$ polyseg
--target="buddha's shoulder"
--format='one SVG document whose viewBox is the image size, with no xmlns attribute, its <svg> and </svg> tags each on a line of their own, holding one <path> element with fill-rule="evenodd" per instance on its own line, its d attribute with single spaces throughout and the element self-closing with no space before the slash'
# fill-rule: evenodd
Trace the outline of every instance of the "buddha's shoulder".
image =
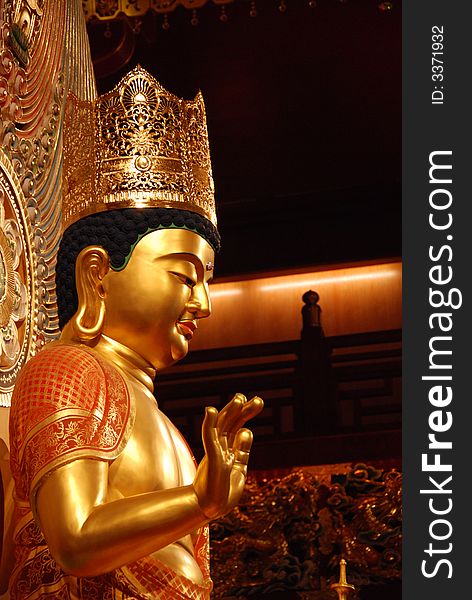
<svg viewBox="0 0 472 600">
<path fill-rule="evenodd" d="M 46 346 L 26 363 L 20 374 L 20 378 L 26 376 L 41 373 L 59 377 L 82 370 L 88 371 L 90 370 L 99 372 L 108 366 L 105 361 L 87 347 L 77 344 L 68 344 L 53 342 Z"/>
<path fill-rule="evenodd" d="M 36 355 L 29 360 L 20 373 L 14 388 L 13 396 L 29 399 L 40 396 L 43 402 L 48 399 L 56 403 L 78 404 L 83 407 L 96 405 L 98 398 L 106 399 L 112 393 L 117 397 L 127 397 L 126 385 L 121 375 L 114 366 L 89 348 L 80 345 L 53 343 L 44 348 Z"/>
<path fill-rule="evenodd" d="M 11 453 L 17 469 L 32 469 L 26 477 L 36 476 L 48 464 L 64 464 L 77 457 L 98 457 L 113 460 L 121 453 L 128 440 L 134 424 L 134 414 L 126 384 L 116 368 L 99 355 L 83 346 L 62 343 L 49 346 L 30 359 L 20 372 L 13 391 L 10 416 L 10 431 Z M 33 480 L 21 497 L 27 497 L 30 489 L 35 485 Z"/>
</svg>

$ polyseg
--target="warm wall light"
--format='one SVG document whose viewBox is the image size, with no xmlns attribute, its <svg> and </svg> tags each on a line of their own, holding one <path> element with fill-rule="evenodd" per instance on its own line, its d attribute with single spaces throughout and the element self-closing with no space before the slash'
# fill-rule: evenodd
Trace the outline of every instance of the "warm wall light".
<svg viewBox="0 0 472 600">
<path fill-rule="evenodd" d="M 393 262 L 358 266 L 331 268 L 332 269 L 292 274 L 268 274 L 256 278 L 211 284 L 212 315 L 210 319 L 203 319 L 199 326 L 198 334 L 192 341 L 192 349 L 203 349 L 291 340 L 299 339 L 302 322 L 301 310 L 303 306 L 302 294 L 311 288 L 320 294 L 319 304 L 322 310 L 322 322 L 325 334 L 329 336 L 401 328 L 401 262 Z"/>
<path fill-rule="evenodd" d="M 242 290 L 233 288 L 231 289 L 216 289 L 218 284 L 214 284 L 210 289 L 210 294 L 212 299 L 219 297 L 240 295 L 242 294 Z"/>
<path fill-rule="evenodd" d="M 381 271 L 376 273 L 364 273 L 348 275 L 313 278 L 300 281 L 291 281 L 266 285 L 260 287 L 260 291 L 271 291 L 279 289 L 286 289 L 290 288 L 294 289 L 301 288 L 308 288 L 325 284 L 340 283 L 346 283 L 358 280 L 364 280 L 381 279 L 395 276 L 398 274 L 393 271 Z"/>
</svg>

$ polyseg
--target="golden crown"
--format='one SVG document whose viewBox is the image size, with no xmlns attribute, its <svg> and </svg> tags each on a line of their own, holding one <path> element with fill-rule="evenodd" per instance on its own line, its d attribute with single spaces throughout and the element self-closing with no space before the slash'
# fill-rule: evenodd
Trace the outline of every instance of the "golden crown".
<svg viewBox="0 0 472 600">
<path fill-rule="evenodd" d="M 200 91 L 193 101 L 185 101 L 168 92 L 146 71 L 138 66 L 125 76 L 113 90 L 91 102 L 80 100 L 69 92 L 64 125 L 63 206 L 63 229 L 85 216 L 112 209 L 156 207 L 177 208 L 202 214 L 216 226 L 215 204 L 204 102 Z"/>
</svg>

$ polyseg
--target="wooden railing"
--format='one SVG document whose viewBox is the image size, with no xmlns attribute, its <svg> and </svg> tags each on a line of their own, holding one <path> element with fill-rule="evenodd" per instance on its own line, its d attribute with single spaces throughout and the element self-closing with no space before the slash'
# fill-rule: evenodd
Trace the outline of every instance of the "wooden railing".
<svg viewBox="0 0 472 600">
<path fill-rule="evenodd" d="M 334 337 L 328 339 L 332 349 L 331 362 L 335 374 L 336 388 L 336 396 L 339 417 L 338 430 L 347 431 L 355 431 L 378 430 L 401 426 L 401 330 L 384 331 Z"/>
<path fill-rule="evenodd" d="M 293 419 L 295 374 L 300 348 L 300 341 L 289 342 L 233 347 L 195 352 L 189 355 L 182 363 L 159 376 L 156 387 L 159 404 L 164 411 L 180 429 L 192 447 L 197 446 L 200 438 L 201 424 L 205 406 L 223 407 L 236 392 L 242 392 L 248 397 L 258 395 L 264 398 L 266 406 L 265 410 L 257 420 L 254 429 L 259 437 L 273 437 L 294 433 Z"/>
</svg>

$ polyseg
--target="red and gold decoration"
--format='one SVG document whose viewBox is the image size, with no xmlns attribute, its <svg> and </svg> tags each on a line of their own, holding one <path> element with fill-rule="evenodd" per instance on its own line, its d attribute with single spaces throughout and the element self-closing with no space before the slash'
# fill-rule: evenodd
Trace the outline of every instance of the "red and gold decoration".
<svg viewBox="0 0 472 600">
<path fill-rule="evenodd" d="M 32 238 L 32 226 L 27 214 L 26 200 L 19 181 L 3 151 L 0 155 L 0 404 L 4 406 L 8 405 L 11 392 L 20 368 L 39 345 L 37 334 L 34 330 L 37 319 L 39 300 L 33 275 L 38 261 Z"/>
<path fill-rule="evenodd" d="M 352 585 L 358 589 L 365 585 L 397 582 L 401 581 L 401 475 L 396 469 L 382 470 L 361 463 L 349 468 L 340 465 L 338 473 L 333 465 L 330 477 L 319 477 L 307 469 L 298 469 L 282 477 L 257 477 L 250 475 L 240 504 L 233 512 L 211 525 L 211 551 L 215 598 L 245 598 L 257 594 L 269 594 L 279 592 L 292 592 L 295 597 L 317 600 L 335 596 L 332 585 L 342 585 L 338 588 L 342 593 L 353 592 Z M 349 564 L 349 584 L 343 574 L 343 560 Z M 337 580 L 341 564 L 341 581 Z"/>
<path fill-rule="evenodd" d="M 87 50 L 85 27 L 78 25 L 81 21 L 81 2 L 54 2 L 50 0 L 3 0 L 0 5 L 0 109 L 2 118 L 0 164 L 0 406 L 8 406 L 15 381 L 20 368 L 49 340 L 55 339 L 59 333 L 54 286 L 55 259 L 60 238 L 61 198 L 60 169 L 62 148 L 61 133 L 61 119 L 64 109 L 64 89 L 73 88 L 79 96 L 90 99 L 95 95 L 93 72 Z M 80 77 L 77 69 L 81 63 Z"/>
<path fill-rule="evenodd" d="M 193 11 L 211 3 L 215 5 L 223 7 L 233 3 L 237 0 L 83 0 L 84 13 L 87 19 L 110 20 L 125 15 L 129 17 L 138 17 L 143 16 L 150 11 L 157 13 L 169 13 L 180 7 Z M 290 1 L 288 0 L 279 0 L 273 2 L 274 6 L 282 13 L 286 11 Z M 245 2 L 250 6 L 249 14 L 253 17 L 257 16 L 256 1 Z M 390 2 L 381 2 L 378 7 L 382 10 L 390 10 L 394 5 Z M 316 0 L 307 0 L 307 6 L 311 8 L 316 8 L 317 4 Z M 340 3 L 345 3 L 347 0 L 339 0 Z M 388 5 L 387 9 L 380 5 Z"/>
<path fill-rule="evenodd" d="M 83 6 L 86 19 L 96 18 L 102 20 L 110 20 L 125 15 L 129 17 L 137 17 L 145 15 L 148 11 L 153 11 L 157 13 L 170 13 L 180 6 L 190 10 L 201 8 L 208 3 L 211 2 L 216 5 L 224 5 L 232 3 L 235 0 L 83 0 Z"/>
<path fill-rule="evenodd" d="M 83 7 L 86 20 L 109 21 L 122 18 L 137 19 L 151 12 L 158 14 L 163 14 L 165 19 L 164 23 L 168 23 L 167 15 L 180 7 L 191 11 L 192 15 L 190 21 L 192 25 L 198 25 L 197 10 L 207 5 L 212 4 L 219 7 L 219 20 L 225 22 L 229 19 L 225 7 L 235 3 L 247 5 L 248 15 L 253 18 L 258 16 L 257 0 L 125 0 L 82 0 Z M 273 8 L 283 14 L 290 8 L 290 0 L 274 0 L 272 4 Z M 393 2 L 378 2 L 379 11 L 388 12 L 393 8 Z M 317 8 L 318 4 L 317 0 L 306 0 L 306 7 L 312 9 Z M 341 4 L 345 4 L 349 0 L 337 0 Z M 261 2 L 261 6 L 268 4 Z M 337 1 L 331 0 L 331 3 Z"/>
</svg>

